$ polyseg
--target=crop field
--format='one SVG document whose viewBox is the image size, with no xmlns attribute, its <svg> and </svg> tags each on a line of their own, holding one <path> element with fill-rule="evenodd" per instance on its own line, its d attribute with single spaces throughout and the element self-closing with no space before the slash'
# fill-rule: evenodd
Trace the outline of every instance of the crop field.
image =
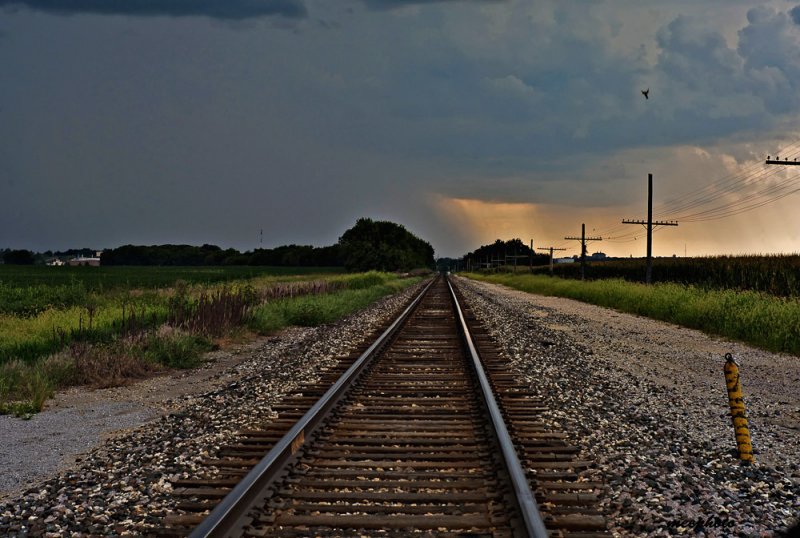
<svg viewBox="0 0 800 538">
<path fill-rule="evenodd" d="M 0 267 L 0 411 L 21 414 L 39 410 L 55 388 L 73 384 L 113 385 L 169 367 L 189 367 L 197 365 L 202 352 L 212 348 L 216 339 L 244 332 L 269 333 L 288 325 L 313 325 L 330 322 L 418 280 L 380 272 L 346 274 L 304 268 L 294 274 L 286 268 L 240 267 L 208 268 L 160 267 Z"/>
<path fill-rule="evenodd" d="M 654 258 L 653 263 L 652 282 L 669 282 L 696 286 L 708 289 L 733 289 L 759 292 L 780 297 L 800 298 L 800 255 L 780 255 L 768 256 L 755 255 L 751 256 L 724 256 L 697 258 Z M 645 259 L 638 258 L 627 260 L 593 261 L 587 262 L 586 277 L 591 280 L 617 278 L 632 282 L 643 282 L 645 277 Z M 565 278 L 580 279 L 580 263 L 554 265 L 554 275 Z M 549 267 L 534 267 L 534 274 L 549 274 Z"/>
<path fill-rule="evenodd" d="M 206 285 L 252 279 L 260 277 L 288 277 L 294 279 L 310 275 L 342 273 L 340 268 L 232 266 L 228 267 L 63 267 L 0 265 L 0 314 L 8 313 L 26 315 L 34 314 L 50 307 L 65 307 L 84 304 L 91 294 L 126 293 L 132 290 L 153 290 L 173 287 L 178 280 L 189 284 Z"/>
</svg>

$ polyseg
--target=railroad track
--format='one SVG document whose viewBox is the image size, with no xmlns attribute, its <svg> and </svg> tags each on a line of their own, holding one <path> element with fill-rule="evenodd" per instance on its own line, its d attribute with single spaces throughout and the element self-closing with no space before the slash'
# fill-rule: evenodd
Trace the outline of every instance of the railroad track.
<svg viewBox="0 0 800 538">
<path fill-rule="evenodd" d="M 161 535 L 224 536 L 492 536 L 607 536 L 605 520 L 596 508 L 601 484 L 584 481 L 580 473 L 592 463 L 577 459 L 578 449 L 568 444 L 564 433 L 550 431 L 537 416 L 544 408 L 525 385 L 519 384 L 496 347 L 447 280 L 440 276 L 364 352 L 344 358 L 315 384 L 303 387 L 274 408 L 279 417 L 262 429 L 242 432 L 237 442 L 221 449 L 216 458 L 204 462 L 216 471 L 206 477 L 174 482 L 175 494 L 181 496 L 180 512 L 167 517 Z"/>
</svg>

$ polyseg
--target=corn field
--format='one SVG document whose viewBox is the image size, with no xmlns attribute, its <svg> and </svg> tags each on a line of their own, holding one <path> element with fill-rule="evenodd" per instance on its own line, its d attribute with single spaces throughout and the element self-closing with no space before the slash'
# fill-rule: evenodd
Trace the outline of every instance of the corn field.
<svg viewBox="0 0 800 538">
<path fill-rule="evenodd" d="M 754 291 L 780 297 L 793 298 L 800 298 L 800 255 L 777 255 L 775 256 L 726 256 L 695 258 L 654 258 L 653 263 L 653 282 L 669 282 L 697 286 L 706 289 L 726 289 Z M 587 262 L 586 277 L 592 280 L 619 278 L 633 282 L 643 282 L 645 275 L 645 259 L 636 259 L 626 260 L 596 261 Z M 555 265 L 553 274 L 565 278 L 580 278 L 580 263 Z M 546 267 L 534 267 L 533 272 L 539 274 L 547 274 L 550 269 Z"/>
</svg>

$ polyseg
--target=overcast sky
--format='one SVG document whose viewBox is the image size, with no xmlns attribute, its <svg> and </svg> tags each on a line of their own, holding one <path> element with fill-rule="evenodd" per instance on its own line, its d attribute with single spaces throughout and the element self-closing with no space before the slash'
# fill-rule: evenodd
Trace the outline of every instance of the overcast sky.
<svg viewBox="0 0 800 538">
<path fill-rule="evenodd" d="M 590 247 L 614 255 L 644 255 L 643 227 L 618 225 L 621 219 L 646 217 L 646 174 L 654 173 L 656 219 L 679 219 L 679 226 L 661 229 L 654 240 L 656 255 L 800 251 L 800 192 L 744 213 L 694 223 L 687 215 L 719 206 L 741 211 L 767 184 L 781 194 L 794 184 L 792 168 L 763 166 L 767 154 L 800 155 L 800 9 L 796 3 L 723 0 L 688 1 L 322 0 L 0 0 L 0 246 L 35 250 L 165 243 L 215 244 L 242 249 L 259 247 L 259 229 L 264 229 L 264 247 L 290 243 L 330 245 L 361 216 L 394 220 L 432 243 L 438 255 L 457 255 L 497 238 L 533 238 L 537 246 L 579 246 L 563 237 L 580 234 L 581 223 L 605 240 Z M 748 180 L 728 191 L 716 184 L 727 178 Z"/>
</svg>

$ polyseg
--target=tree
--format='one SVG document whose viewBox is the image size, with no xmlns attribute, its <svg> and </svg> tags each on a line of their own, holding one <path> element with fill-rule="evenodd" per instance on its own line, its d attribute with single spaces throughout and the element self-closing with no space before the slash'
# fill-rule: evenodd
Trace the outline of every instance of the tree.
<svg viewBox="0 0 800 538">
<path fill-rule="evenodd" d="M 362 218 L 339 238 L 339 253 L 346 269 L 352 271 L 382 270 L 387 271 L 407 270 L 432 267 L 434 263 L 432 245 L 410 233 L 401 225 L 387 221 L 374 221 L 368 218 Z"/>
<path fill-rule="evenodd" d="M 519 265 L 529 265 L 532 261 L 532 265 L 543 265 L 548 263 L 549 257 L 544 254 L 538 254 L 532 251 L 529 246 L 524 244 L 518 237 L 507 241 L 503 241 L 498 239 L 492 244 L 488 245 L 484 245 L 472 252 L 465 254 L 462 259 L 464 262 L 470 258 L 474 267 L 480 267 L 483 263 L 496 264 L 505 264 L 514 265 L 514 257 L 522 256 L 526 258 L 516 258 Z"/>
<path fill-rule="evenodd" d="M 5 264 L 14 265 L 33 265 L 35 260 L 33 252 L 22 249 L 20 250 L 7 250 L 3 255 L 3 260 Z"/>
</svg>

